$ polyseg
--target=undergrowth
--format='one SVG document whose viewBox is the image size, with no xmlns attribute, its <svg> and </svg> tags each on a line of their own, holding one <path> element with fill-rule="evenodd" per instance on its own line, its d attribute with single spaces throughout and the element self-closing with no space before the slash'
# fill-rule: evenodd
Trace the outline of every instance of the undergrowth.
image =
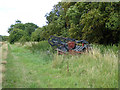
<svg viewBox="0 0 120 90">
<path fill-rule="evenodd" d="M 24 46 L 29 49 L 34 53 L 37 52 L 42 52 L 47 51 L 48 55 L 49 54 L 51 50 L 51 53 L 53 51 L 51 46 L 49 45 L 48 41 L 40 41 L 42 42 L 38 42 L 37 44 L 33 42 L 32 44 L 31 42 L 31 46 Z"/>
<path fill-rule="evenodd" d="M 98 88 L 99 87 L 105 87 L 110 88 L 114 87 L 118 87 L 118 54 L 115 53 L 118 51 L 115 51 L 115 52 L 110 49 L 107 50 L 101 53 L 101 47 L 99 48 L 95 46 L 89 53 L 79 55 L 75 56 L 70 56 L 69 54 L 69 58 L 64 55 L 54 55 L 54 59 L 51 67 L 59 69 L 63 75 L 69 75 L 71 77 L 76 77 L 80 80 L 79 81 L 85 84 L 85 86 L 87 86 L 91 88 L 94 87 Z M 106 48 L 102 49 L 105 50 L 105 49 Z"/>
<path fill-rule="evenodd" d="M 52 49 L 49 44 L 45 41 L 41 41 L 43 42 L 39 42 L 38 44 L 32 45 L 32 49 L 37 50 L 44 51 L 49 50 L 51 54 L 53 54 L 52 61 L 52 68 L 58 69 L 63 76 L 71 77 L 75 77 L 79 79 L 79 82 L 82 82 L 86 85 L 84 86 L 93 87 L 118 87 L 118 53 L 118 46 L 112 45 L 114 46 L 108 45 L 109 46 L 99 45 L 92 45 L 92 50 L 88 53 L 76 55 L 57 55 L 57 53 L 53 53 L 52 51 Z"/>
<path fill-rule="evenodd" d="M 47 41 L 43 41 L 37 43 L 30 46 L 25 46 L 25 48 L 13 45 L 10 47 L 12 47 L 11 51 L 13 56 L 12 60 L 9 60 L 9 63 L 12 63 L 8 65 L 9 70 L 15 70 L 16 74 L 10 72 L 11 76 L 11 78 L 7 77 L 7 78 L 11 79 L 5 82 L 6 83 L 4 87 L 9 86 L 13 87 L 12 84 L 8 84 L 7 82 L 11 81 L 12 76 L 16 75 L 16 77 L 14 80 L 16 87 L 24 87 L 41 88 L 39 87 L 46 88 L 94 88 L 117 88 L 118 86 L 118 48 L 119 47 L 115 46 L 93 45 L 92 50 L 88 53 L 73 55 L 70 54 L 66 55 L 58 55 L 57 52 L 53 52 L 52 48 L 48 43 Z M 9 72 L 7 72 L 7 76 L 9 76 Z M 16 78 L 21 76 L 21 79 Z M 18 75 L 19 70 L 21 74 Z M 11 64 L 13 63 L 17 64 L 15 65 Z M 8 59 L 10 59 L 9 56 Z"/>
</svg>

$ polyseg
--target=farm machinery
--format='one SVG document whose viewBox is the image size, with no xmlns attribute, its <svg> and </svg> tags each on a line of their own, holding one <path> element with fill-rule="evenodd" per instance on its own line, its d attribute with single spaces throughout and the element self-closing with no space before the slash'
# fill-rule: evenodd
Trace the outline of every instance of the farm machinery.
<svg viewBox="0 0 120 90">
<path fill-rule="evenodd" d="M 77 40 L 69 38 L 66 38 L 54 36 L 50 36 L 49 40 L 48 38 L 48 42 L 53 48 L 53 49 L 58 51 L 58 54 L 68 54 L 66 53 L 74 54 L 81 53 L 79 54 L 86 52 L 87 50 L 87 53 L 90 49 L 91 48 L 88 42 L 84 40 Z"/>
</svg>

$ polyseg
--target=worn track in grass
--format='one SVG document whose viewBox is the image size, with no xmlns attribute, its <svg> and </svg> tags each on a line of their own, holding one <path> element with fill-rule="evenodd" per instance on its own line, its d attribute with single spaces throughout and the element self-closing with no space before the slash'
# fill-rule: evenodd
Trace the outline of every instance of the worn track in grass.
<svg viewBox="0 0 120 90">
<path fill-rule="evenodd" d="M 8 53 L 8 46 L 7 42 L 0 42 L 0 88 L 2 88 L 2 84 L 4 80 L 4 74 L 6 70 L 6 67 L 7 61 L 6 61 Z"/>
</svg>

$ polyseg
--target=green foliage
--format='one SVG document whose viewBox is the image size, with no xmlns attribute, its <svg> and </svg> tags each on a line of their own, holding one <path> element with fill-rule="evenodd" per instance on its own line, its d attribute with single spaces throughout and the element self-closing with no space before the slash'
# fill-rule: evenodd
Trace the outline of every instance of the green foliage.
<svg viewBox="0 0 120 90">
<path fill-rule="evenodd" d="M 10 27 L 9 29 L 8 27 L 8 33 L 10 34 L 13 30 L 13 29 L 17 28 L 20 29 L 25 30 L 25 25 L 21 23 L 16 23 L 14 26 L 13 23 Z"/>
<path fill-rule="evenodd" d="M 77 39 L 84 39 L 88 41 L 89 42 L 94 43 L 109 44 L 114 43 L 118 43 L 120 40 L 119 35 L 120 30 L 119 26 L 120 22 L 118 15 L 119 15 L 119 10 L 118 5 L 119 7 L 120 3 L 113 2 L 109 3 L 103 2 L 61 2 L 57 4 L 50 13 L 46 15 L 46 19 L 48 20 L 48 24 L 47 27 L 49 34 L 48 32 L 48 36 L 53 35 L 61 36 L 65 36 Z"/>
<path fill-rule="evenodd" d="M 10 27 L 9 29 L 8 27 L 8 33 L 10 34 L 11 31 L 13 31 L 14 26 L 13 23 Z"/>
<path fill-rule="evenodd" d="M 71 23 L 78 24 L 79 22 L 80 13 L 77 7 L 78 6 L 71 6 L 68 10 L 66 14 L 66 16 L 68 16 L 70 24 Z"/>
<path fill-rule="evenodd" d="M 25 30 L 27 35 L 30 36 L 31 36 L 32 32 L 36 31 L 34 30 L 38 28 L 38 26 L 32 23 L 26 23 L 24 24 L 25 26 Z"/>
<path fill-rule="evenodd" d="M 32 41 L 38 41 L 38 42 L 46 39 L 44 38 L 47 38 L 47 33 L 45 25 L 44 27 L 40 28 L 38 28 L 32 33 L 31 38 Z"/>
<path fill-rule="evenodd" d="M 37 43 L 31 42 L 31 46 L 28 46 L 28 49 L 29 47 L 32 51 L 33 52 L 38 51 L 36 52 L 46 51 L 50 49 L 50 45 L 49 45 L 48 41 L 41 41 Z"/>
<path fill-rule="evenodd" d="M 82 39 L 82 29 L 81 31 L 82 26 L 81 24 L 81 28 L 79 25 L 74 25 L 76 24 L 71 23 L 71 28 L 70 26 L 69 33 L 71 38 L 80 39 L 78 40 Z"/>
<path fill-rule="evenodd" d="M 109 18 L 107 23 L 106 21 L 106 27 L 112 30 L 117 30 L 119 28 L 120 31 L 120 22 L 118 13 L 112 12 L 111 11 Z"/>
<path fill-rule="evenodd" d="M 23 45 L 26 41 L 30 41 L 32 32 L 33 32 L 39 27 L 33 23 L 26 23 L 24 24 L 20 22 L 22 21 L 18 20 L 17 20 L 15 24 L 16 25 L 11 25 L 9 29 L 8 30 L 9 35 L 10 34 L 9 38 L 9 42 L 12 43 L 17 42 L 15 41 L 20 41 Z"/>
<path fill-rule="evenodd" d="M 40 41 L 40 30 L 38 29 L 32 33 L 31 38 L 32 41 Z"/>
<path fill-rule="evenodd" d="M 30 37 L 25 35 L 21 37 L 20 40 L 19 40 L 22 45 L 26 44 L 25 43 L 25 42 L 30 41 Z"/>
<path fill-rule="evenodd" d="M 16 29 L 13 29 L 13 30 L 10 34 L 9 38 L 9 42 L 12 44 L 14 44 L 14 42 L 19 41 L 22 37 L 23 35 L 24 37 L 24 31 L 20 29 L 14 28 Z"/>
<path fill-rule="evenodd" d="M 10 36 L 2 36 L 2 41 L 8 41 L 9 37 Z"/>
<path fill-rule="evenodd" d="M 20 20 L 16 20 L 16 23 L 21 23 L 21 21 Z"/>
<path fill-rule="evenodd" d="M 18 23 L 14 25 L 14 28 L 19 28 L 17 29 L 25 30 L 25 25 L 21 23 Z"/>
<path fill-rule="evenodd" d="M 32 41 L 38 41 L 47 40 L 50 36 L 51 35 L 66 37 L 69 37 L 77 39 L 84 39 L 91 43 L 108 44 L 116 44 L 120 42 L 120 31 L 119 8 L 120 3 L 118 2 L 109 2 L 111 3 L 105 2 L 59 2 L 58 4 L 54 5 L 53 10 L 48 13 L 45 16 L 47 20 L 47 25 L 44 26 L 40 28 L 38 28 L 38 26 L 32 23 L 26 23 L 24 24 L 19 20 L 16 21 L 15 25 L 11 25 L 7 32 L 11 33 L 16 27 L 16 29 L 20 29 L 24 31 L 25 35 L 29 37 Z M 24 41 L 24 38 L 21 39 Z"/>
<path fill-rule="evenodd" d="M 2 36 L 0 34 L 0 41 L 2 41 Z"/>
<path fill-rule="evenodd" d="M 0 35 L 0 41 L 8 41 L 9 37 L 10 36 L 4 36 Z"/>
</svg>

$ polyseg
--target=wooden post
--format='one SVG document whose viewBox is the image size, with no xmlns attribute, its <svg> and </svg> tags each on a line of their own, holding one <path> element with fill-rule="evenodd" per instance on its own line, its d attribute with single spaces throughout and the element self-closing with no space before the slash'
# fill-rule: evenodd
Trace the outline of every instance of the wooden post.
<svg viewBox="0 0 120 90">
<path fill-rule="evenodd" d="M 67 72 L 69 72 L 69 63 L 67 63 Z"/>
</svg>

